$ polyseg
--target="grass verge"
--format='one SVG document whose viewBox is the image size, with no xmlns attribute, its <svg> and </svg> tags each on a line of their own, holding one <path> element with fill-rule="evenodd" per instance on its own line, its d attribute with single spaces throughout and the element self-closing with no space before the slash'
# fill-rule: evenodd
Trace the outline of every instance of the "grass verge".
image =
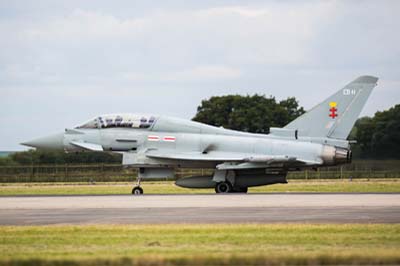
<svg viewBox="0 0 400 266">
<path fill-rule="evenodd" d="M 0 265 L 6 265 L 245 265 L 347 265 L 400 264 L 400 225 L 376 224 L 315 225 L 303 224 L 243 224 L 239 225 L 127 225 L 51 226 L 47 227 L 39 226 L 0 226 Z"/>
<path fill-rule="evenodd" d="M 400 192 L 400 179 L 356 179 L 351 182 L 347 180 L 328 180 L 289 180 L 289 184 L 278 184 L 274 185 L 249 188 L 250 193 L 287 192 L 357 192 Z M 119 182 L 115 183 L 98 183 L 94 184 L 82 183 L 4 183 L 0 185 L 0 195 L 4 196 L 11 195 L 69 195 L 92 194 L 130 194 L 133 184 L 124 182 Z M 143 187 L 146 194 L 189 194 L 214 193 L 214 189 L 186 189 L 175 186 L 173 181 L 163 181 L 161 182 L 143 182 Z"/>
</svg>

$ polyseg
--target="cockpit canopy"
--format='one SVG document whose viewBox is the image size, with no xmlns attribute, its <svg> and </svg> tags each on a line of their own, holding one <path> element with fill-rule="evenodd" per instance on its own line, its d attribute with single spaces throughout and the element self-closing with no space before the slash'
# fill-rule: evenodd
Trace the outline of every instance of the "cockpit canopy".
<svg viewBox="0 0 400 266">
<path fill-rule="evenodd" d="M 142 128 L 146 129 L 151 127 L 158 118 L 155 116 L 148 115 L 126 114 L 111 114 L 107 115 L 102 115 L 94 118 L 88 121 L 81 125 L 76 127 L 76 129 L 90 129 L 111 128 Z"/>
</svg>

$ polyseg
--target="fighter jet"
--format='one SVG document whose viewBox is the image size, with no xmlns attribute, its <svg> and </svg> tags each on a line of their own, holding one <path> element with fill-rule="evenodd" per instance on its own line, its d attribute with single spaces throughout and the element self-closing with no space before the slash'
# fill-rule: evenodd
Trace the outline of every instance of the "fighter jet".
<svg viewBox="0 0 400 266">
<path fill-rule="evenodd" d="M 192 121 L 161 115 L 135 114 L 111 114 L 98 116 L 80 125 L 58 134 L 32 140 L 21 144 L 40 149 L 62 149 L 67 152 L 87 151 L 110 152 L 122 153 L 122 165 L 138 168 L 137 184 L 132 190 L 132 194 L 144 194 L 140 182 L 144 179 L 173 177 L 176 168 L 210 168 L 214 170 L 212 175 L 185 177 L 176 181 L 176 185 L 187 188 L 214 188 L 217 193 L 247 192 L 249 187 L 283 183 L 287 183 L 286 177 L 288 172 L 350 163 L 352 158 L 350 143 L 347 138 L 355 122 L 373 89 L 377 84 L 378 78 L 370 76 L 361 76 L 301 116 L 282 128 L 270 128 L 270 134 L 255 134 L 216 127 Z"/>
</svg>

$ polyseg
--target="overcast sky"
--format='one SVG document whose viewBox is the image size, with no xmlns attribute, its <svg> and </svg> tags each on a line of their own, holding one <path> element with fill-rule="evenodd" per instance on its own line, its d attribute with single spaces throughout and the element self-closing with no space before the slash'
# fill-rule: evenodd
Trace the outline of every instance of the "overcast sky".
<svg viewBox="0 0 400 266">
<path fill-rule="evenodd" d="M 374 75 L 381 78 L 362 115 L 372 115 L 378 110 L 383 110 L 400 102 L 400 1 L 158 1 L 60 1 L 12 1 L 0 0 L 0 150 L 21 150 L 20 142 L 64 130 L 99 114 L 125 112 L 154 113 L 191 119 L 201 101 L 214 95 L 237 94 L 262 94 L 275 96 L 278 100 L 295 96 L 307 110 L 360 75 Z"/>
</svg>

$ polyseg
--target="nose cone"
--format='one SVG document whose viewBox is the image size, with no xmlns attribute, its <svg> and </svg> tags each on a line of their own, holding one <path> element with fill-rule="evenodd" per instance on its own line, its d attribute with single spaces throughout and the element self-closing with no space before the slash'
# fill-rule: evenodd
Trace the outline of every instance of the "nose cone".
<svg viewBox="0 0 400 266">
<path fill-rule="evenodd" d="M 59 150 L 63 149 L 64 147 L 64 142 L 63 144 L 64 138 L 64 134 L 62 133 L 58 133 L 60 134 L 56 134 L 36 139 L 22 143 L 20 144 L 27 146 L 33 147 L 38 149 Z"/>
</svg>

